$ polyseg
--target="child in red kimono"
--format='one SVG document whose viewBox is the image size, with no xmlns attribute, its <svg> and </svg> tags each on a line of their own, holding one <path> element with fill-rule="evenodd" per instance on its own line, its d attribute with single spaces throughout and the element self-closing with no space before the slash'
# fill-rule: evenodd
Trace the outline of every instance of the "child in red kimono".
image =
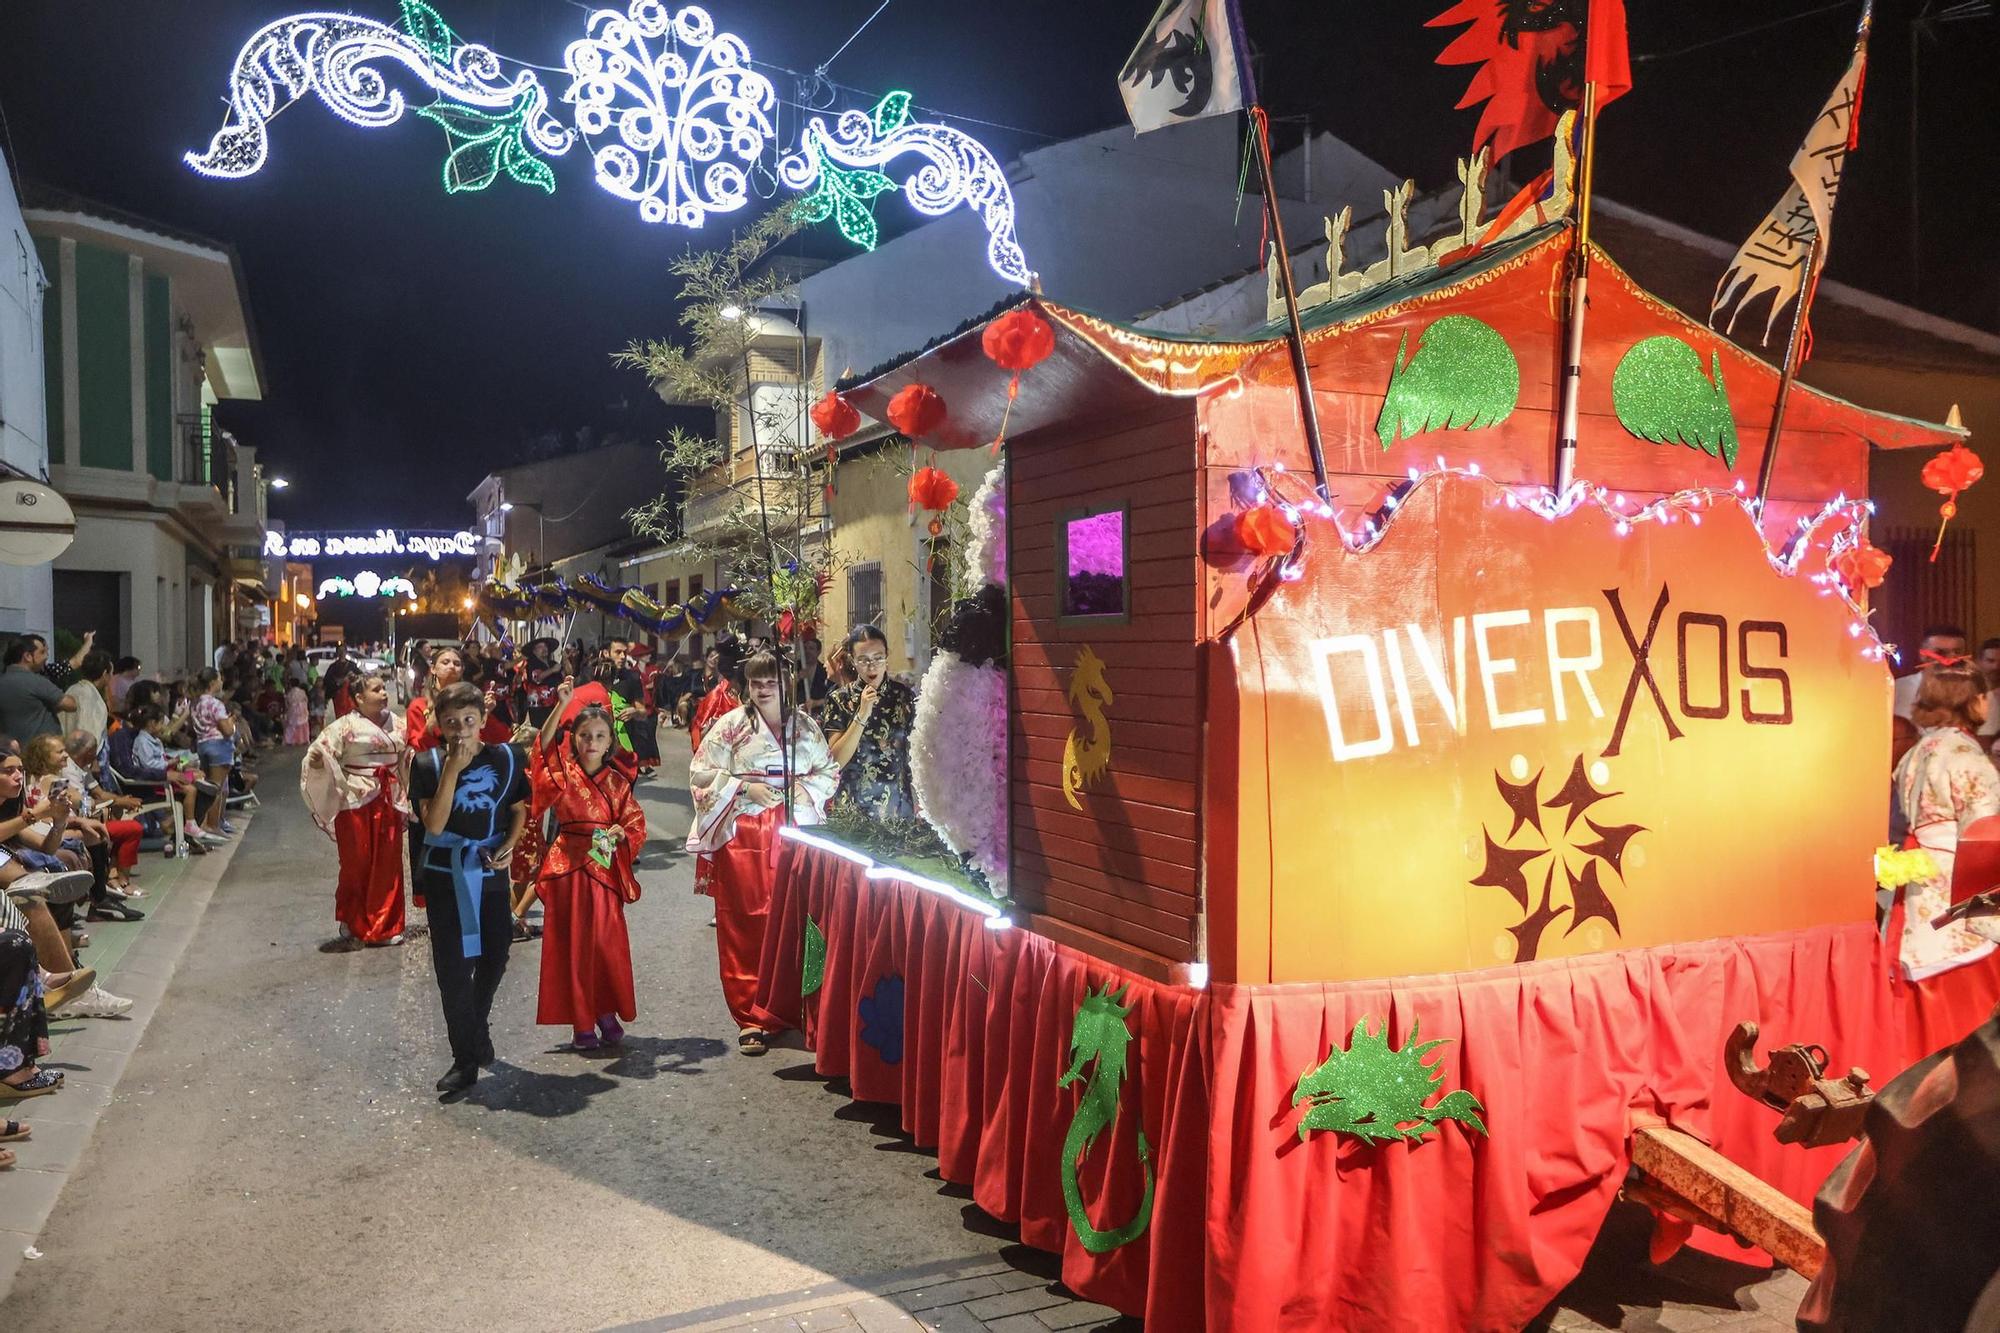
<svg viewBox="0 0 2000 1333">
<path fill-rule="evenodd" d="M 549 789 L 555 829 L 543 856 L 536 886 L 545 909 L 538 1024 L 570 1024 L 574 1049 L 585 1051 L 618 1044 L 625 1034 L 620 1021 L 636 1017 L 631 955 L 623 908 L 641 894 L 633 864 L 645 844 L 646 823 L 626 770 L 611 760 L 616 745 L 611 715 L 594 704 L 574 713 L 567 738 L 561 736 L 575 682 L 567 678 L 538 737 L 536 759 Z"/>
</svg>

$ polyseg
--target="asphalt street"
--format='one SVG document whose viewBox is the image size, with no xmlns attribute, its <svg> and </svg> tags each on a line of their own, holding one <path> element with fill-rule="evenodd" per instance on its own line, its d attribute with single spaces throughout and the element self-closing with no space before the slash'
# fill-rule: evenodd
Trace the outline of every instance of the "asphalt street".
<svg viewBox="0 0 2000 1333">
<path fill-rule="evenodd" d="M 441 1106 L 432 1085 L 448 1064 L 427 944 L 334 955 L 317 951 L 333 930 L 334 847 L 307 818 L 290 775 L 294 751 L 265 761 L 265 807 L 229 869 L 87 1151 L 5 1306 L 9 1328 L 280 1329 L 593 1328 L 787 1293 L 824 1281 L 994 1258 L 1011 1238 L 934 1175 L 934 1161 L 894 1133 L 894 1109 L 852 1104 L 813 1075 L 804 1050 L 779 1048 L 759 1060 L 738 1055 L 720 997 L 707 901 L 691 894 L 691 863 L 678 848 L 689 819 L 685 791 L 648 783 L 644 898 L 629 910 L 640 1014 L 620 1055 L 587 1057 L 564 1050 L 569 1031 L 533 1025 L 540 944 L 517 945 L 494 1011 L 498 1064 L 460 1105 Z"/>
<path fill-rule="evenodd" d="M 1137 1328 L 1059 1288 L 1055 1258 L 1026 1250 L 897 1132 L 895 1108 L 852 1103 L 795 1047 L 743 1058 L 720 998 L 707 900 L 692 895 L 685 790 L 666 781 L 644 786 L 651 835 L 640 867 L 645 896 L 628 911 L 640 1008 L 622 1052 L 584 1056 L 565 1049 L 569 1031 L 533 1025 L 540 945 L 517 945 L 494 1011 L 497 1065 L 462 1103 L 441 1106 L 432 1085 L 448 1064 L 427 944 L 331 955 L 318 949 L 333 933 L 334 848 L 305 815 L 292 776 L 296 750 L 265 760 L 264 804 L 226 868 L 146 1029 L 12 1291 L 0 1327 L 41 1330 L 361 1330 L 669 1328 L 915 1330 L 1003 1333 L 1075 1327 Z M 1774 1333 L 1788 1326 L 1804 1283 L 1685 1252 L 1660 1269 L 1645 1263 L 1646 1214 L 1617 1212 L 1582 1274 L 1533 1327 Z"/>
</svg>

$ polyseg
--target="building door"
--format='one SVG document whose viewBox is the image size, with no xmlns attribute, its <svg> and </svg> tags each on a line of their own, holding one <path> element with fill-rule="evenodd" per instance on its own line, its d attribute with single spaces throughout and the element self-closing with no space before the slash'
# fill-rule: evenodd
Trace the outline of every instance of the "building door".
<svg viewBox="0 0 2000 1333">
<path fill-rule="evenodd" d="M 53 570 L 54 627 L 79 635 L 94 629 L 96 647 L 118 656 L 131 652 L 130 617 L 127 609 L 129 576 L 118 571 Z"/>
<path fill-rule="evenodd" d="M 202 579 L 189 584 L 186 611 L 185 659 L 181 664 L 182 669 L 191 672 L 214 664 L 215 587 L 212 583 Z"/>
</svg>

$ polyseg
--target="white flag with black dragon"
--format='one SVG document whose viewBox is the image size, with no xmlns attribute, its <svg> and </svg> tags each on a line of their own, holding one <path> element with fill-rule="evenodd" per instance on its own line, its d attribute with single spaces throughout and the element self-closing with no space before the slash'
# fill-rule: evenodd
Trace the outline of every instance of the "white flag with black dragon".
<svg viewBox="0 0 2000 1333">
<path fill-rule="evenodd" d="M 1135 130 L 1141 133 L 1184 121 L 1237 111 L 1254 101 L 1232 0 L 1164 0 L 1119 75 L 1120 90 Z"/>
<path fill-rule="evenodd" d="M 1847 156 L 1854 147 L 1866 61 L 1867 23 L 1865 19 L 1849 66 L 1790 163 L 1791 184 L 1754 233 L 1742 244 L 1718 285 L 1709 320 L 1711 326 L 1727 311 L 1726 333 L 1731 331 L 1744 308 L 1766 293 L 1771 295 L 1763 341 L 1767 342 L 1780 312 L 1795 299 L 1810 299 L 1811 286 L 1826 261 L 1831 237 L 1831 220 Z M 1808 266 L 1816 239 L 1819 245 L 1809 273 Z"/>
</svg>

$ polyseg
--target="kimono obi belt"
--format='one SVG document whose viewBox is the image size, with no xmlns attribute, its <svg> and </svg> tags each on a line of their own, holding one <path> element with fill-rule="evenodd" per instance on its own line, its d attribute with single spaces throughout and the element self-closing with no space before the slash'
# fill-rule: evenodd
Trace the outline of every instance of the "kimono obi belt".
<svg viewBox="0 0 2000 1333">
<path fill-rule="evenodd" d="M 499 844 L 502 839 L 498 834 L 483 840 L 474 840 L 452 832 L 432 833 L 425 831 L 426 846 L 447 849 L 451 855 L 451 873 L 460 919 L 462 958 L 474 958 L 482 955 L 480 894 L 486 869 L 479 859 L 480 853 Z"/>
</svg>

